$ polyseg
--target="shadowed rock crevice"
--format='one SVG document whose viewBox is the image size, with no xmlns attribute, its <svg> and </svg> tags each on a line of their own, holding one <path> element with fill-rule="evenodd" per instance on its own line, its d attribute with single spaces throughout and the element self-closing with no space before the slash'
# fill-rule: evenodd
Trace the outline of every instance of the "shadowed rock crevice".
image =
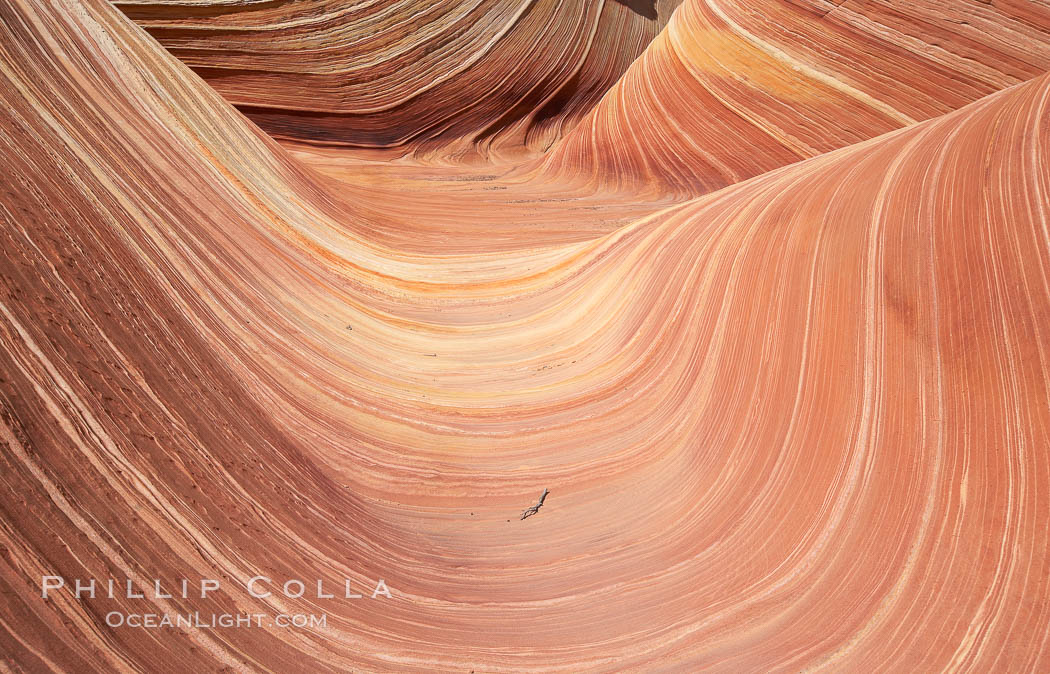
<svg viewBox="0 0 1050 674">
<path fill-rule="evenodd" d="M 657 0 L 615 0 L 616 2 L 629 8 L 634 12 L 643 17 L 654 20 L 658 18 Z"/>
</svg>

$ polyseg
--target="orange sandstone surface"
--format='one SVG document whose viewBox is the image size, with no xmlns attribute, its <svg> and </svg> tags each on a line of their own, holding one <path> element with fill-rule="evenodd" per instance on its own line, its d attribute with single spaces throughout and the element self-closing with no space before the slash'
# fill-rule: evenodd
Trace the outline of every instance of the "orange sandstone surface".
<svg viewBox="0 0 1050 674">
<path fill-rule="evenodd" d="M 608 2 L 119 3 L 119 10 L 99 0 L 0 0 L 0 474 L 0 663 L 14 671 L 727 671 L 1046 671 L 1050 666 L 1050 219 L 1050 21 L 1043 3 L 746 1 Z M 323 626 L 112 628 L 110 614 L 323 614 Z M 119 592 L 75 597 L 74 579 L 117 579 Z M 182 579 L 220 583 L 208 594 L 171 592 Z M 42 577 L 61 576 L 68 585 L 42 598 Z M 253 596 L 247 579 L 271 578 L 270 596 Z M 306 582 L 301 598 L 277 591 L 290 578 Z M 537 515 L 518 519 L 549 488 Z M 343 599 L 346 578 L 364 599 Z M 391 597 L 370 595 L 381 578 Z M 146 596 L 127 597 L 127 579 Z"/>
</svg>

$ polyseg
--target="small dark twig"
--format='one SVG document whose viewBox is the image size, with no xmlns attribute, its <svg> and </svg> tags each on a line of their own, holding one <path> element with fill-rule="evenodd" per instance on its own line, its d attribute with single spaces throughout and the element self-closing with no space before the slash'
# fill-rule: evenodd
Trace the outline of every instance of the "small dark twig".
<svg viewBox="0 0 1050 674">
<path fill-rule="evenodd" d="M 539 509 L 543 505 L 545 500 L 549 493 L 549 490 L 545 488 L 537 503 L 523 512 L 521 516 L 521 521 L 533 515 L 537 514 Z"/>
</svg>

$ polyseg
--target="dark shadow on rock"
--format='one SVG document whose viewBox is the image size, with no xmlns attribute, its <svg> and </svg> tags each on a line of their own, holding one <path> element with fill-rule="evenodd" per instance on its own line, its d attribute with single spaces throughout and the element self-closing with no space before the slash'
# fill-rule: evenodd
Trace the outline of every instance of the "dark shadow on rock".
<svg viewBox="0 0 1050 674">
<path fill-rule="evenodd" d="M 646 18 L 654 20 L 658 18 L 658 13 L 656 5 L 656 0 L 616 0 L 618 3 L 627 7 L 636 13 Z"/>
</svg>

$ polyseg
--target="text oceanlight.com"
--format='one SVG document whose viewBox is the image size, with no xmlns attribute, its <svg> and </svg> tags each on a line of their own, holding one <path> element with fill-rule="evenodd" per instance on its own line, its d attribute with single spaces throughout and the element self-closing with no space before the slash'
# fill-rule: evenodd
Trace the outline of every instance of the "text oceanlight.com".
<svg viewBox="0 0 1050 674">
<path fill-rule="evenodd" d="M 41 577 L 41 595 L 45 600 L 57 593 L 66 593 L 81 601 L 102 599 L 160 601 L 172 599 L 207 599 L 222 590 L 223 584 L 219 579 L 181 580 L 167 583 L 157 579 L 137 583 L 130 579 L 119 581 L 115 579 L 70 579 L 53 575 Z M 105 619 L 108 627 L 208 629 L 255 627 L 278 627 L 327 628 L 327 615 L 280 613 L 272 617 L 264 613 L 208 613 L 199 611 L 177 612 L 129 612 L 113 610 L 107 613 Z M 304 581 L 295 578 L 279 584 L 267 576 L 257 575 L 243 582 L 243 588 L 251 598 L 263 599 L 350 600 L 392 598 L 391 590 L 381 578 L 373 584 L 345 579 L 338 583 L 331 580 Z"/>
<path fill-rule="evenodd" d="M 288 614 L 282 613 L 272 617 L 262 613 L 240 613 L 203 614 L 199 612 L 177 613 L 126 613 L 118 611 L 110 611 L 105 617 L 107 626 L 115 628 L 123 627 L 140 628 L 185 628 L 206 629 L 265 627 L 271 626 L 280 628 L 297 627 L 327 628 L 327 614 Z"/>
</svg>

